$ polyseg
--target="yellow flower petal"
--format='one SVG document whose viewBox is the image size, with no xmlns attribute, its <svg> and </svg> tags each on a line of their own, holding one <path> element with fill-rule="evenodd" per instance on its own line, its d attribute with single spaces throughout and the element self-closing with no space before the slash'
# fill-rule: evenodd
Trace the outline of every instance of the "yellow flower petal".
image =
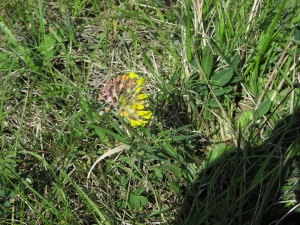
<svg viewBox="0 0 300 225">
<path fill-rule="evenodd" d="M 135 103 L 137 104 L 132 104 L 131 107 L 133 109 L 144 109 L 144 105 L 143 104 L 139 104 Z"/>
<path fill-rule="evenodd" d="M 130 120 L 131 126 L 135 127 L 133 126 L 145 126 L 147 123 L 147 121 L 137 120 L 131 120 L 133 119 Z"/>
<path fill-rule="evenodd" d="M 138 77 L 138 75 L 136 73 L 132 72 L 130 72 L 129 75 L 130 79 L 132 79 Z"/>
<path fill-rule="evenodd" d="M 146 94 L 139 94 L 137 98 L 138 100 L 142 100 L 147 98 L 149 96 Z"/>
<path fill-rule="evenodd" d="M 135 94 L 137 94 L 144 88 L 142 87 L 138 87 L 135 92 Z"/>
<path fill-rule="evenodd" d="M 142 86 L 145 82 L 145 79 L 143 78 L 141 78 L 137 80 L 138 86 Z"/>
<path fill-rule="evenodd" d="M 139 111 L 136 113 L 140 116 L 141 116 L 146 119 L 150 119 L 152 115 L 152 112 L 150 111 Z"/>
</svg>

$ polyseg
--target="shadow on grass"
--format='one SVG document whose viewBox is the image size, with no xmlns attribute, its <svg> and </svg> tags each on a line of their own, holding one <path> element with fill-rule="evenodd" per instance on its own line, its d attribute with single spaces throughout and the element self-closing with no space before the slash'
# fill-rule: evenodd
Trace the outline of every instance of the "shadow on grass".
<svg viewBox="0 0 300 225">
<path fill-rule="evenodd" d="M 300 210 L 299 206 L 292 210 L 299 202 L 297 203 L 293 190 L 297 181 L 300 150 L 300 115 L 299 111 L 294 114 L 290 115 L 279 121 L 269 137 L 263 143 L 258 145 L 253 141 L 247 141 L 243 148 L 237 149 L 230 147 L 226 151 L 232 153 L 222 155 L 217 164 L 208 165 L 202 172 L 197 180 L 191 184 L 186 190 L 186 195 L 181 207 L 181 210 L 175 224 L 223 224 L 282 224 L 300 224 L 299 220 Z"/>
</svg>

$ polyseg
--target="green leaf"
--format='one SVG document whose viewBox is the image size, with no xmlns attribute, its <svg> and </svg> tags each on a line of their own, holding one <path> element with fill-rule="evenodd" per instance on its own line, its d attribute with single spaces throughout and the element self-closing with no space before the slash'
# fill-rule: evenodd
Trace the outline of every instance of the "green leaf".
<svg viewBox="0 0 300 225">
<path fill-rule="evenodd" d="M 181 177 L 182 175 L 182 169 L 175 165 L 171 164 L 164 164 L 166 165 L 162 165 L 161 168 L 164 171 L 169 173 L 173 173 L 176 177 Z"/>
<path fill-rule="evenodd" d="M 240 61 L 240 55 L 238 54 L 234 56 L 231 63 L 233 63 L 230 65 L 234 68 L 232 69 L 237 69 L 238 65 Z"/>
<path fill-rule="evenodd" d="M 214 89 L 214 92 L 216 96 L 220 96 L 225 94 L 225 90 L 223 89 L 221 89 L 217 88 L 219 89 Z"/>
<path fill-rule="evenodd" d="M 16 194 L 13 190 L 8 196 L 9 199 L 11 199 L 15 197 Z"/>
<path fill-rule="evenodd" d="M 9 55 L 7 53 L 3 52 L 1 52 L 0 55 L 0 62 L 4 61 L 8 59 L 9 59 Z"/>
<path fill-rule="evenodd" d="M 217 103 L 215 99 L 210 99 L 209 102 L 209 106 L 215 108 L 219 108 L 220 107 L 218 103 Z M 216 119 L 211 119 L 214 120 Z M 206 119 L 208 119 L 207 117 Z"/>
<path fill-rule="evenodd" d="M 219 72 L 213 76 L 211 83 L 211 85 L 219 86 L 223 86 L 227 84 L 231 79 L 233 75 L 233 69 L 231 68 L 227 68 L 229 69 L 225 69 Z"/>
<path fill-rule="evenodd" d="M 224 155 L 232 152 L 235 151 L 234 148 L 233 148 L 229 146 L 224 143 L 220 143 L 222 144 L 218 144 L 207 154 L 206 159 L 201 165 L 200 167 L 201 169 L 208 168 L 212 166 L 222 162 L 226 157 Z"/>
<path fill-rule="evenodd" d="M 244 127 L 248 125 L 249 125 L 250 120 L 254 119 L 253 118 L 253 110 L 247 110 L 243 112 L 240 116 L 238 120 L 238 124 L 242 127 Z"/>
<path fill-rule="evenodd" d="M 0 189 L 0 197 L 3 198 L 5 197 L 5 191 Z"/>
<path fill-rule="evenodd" d="M 270 109 L 272 101 L 271 103 L 271 100 L 267 100 L 263 102 L 259 107 L 257 111 L 257 118 L 259 118 L 266 114 Z"/>
<path fill-rule="evenodd" d="M 231 83 L 235 83 L 241 81 L 242 79 L 242 77 L 240 76 L 234 76 L 234 77 L 231 82 Z"/>
<path fill-rule="evenodd" d="M 127 208 L 126 207 L 126 201 L 124 200 L 119 200 L 117 203 L 118 208 L 123 209 Z"/>
<path fill-rule="evenodd" d="M 41 46 L 43 50 L 42 54 L 49 60 L 51 60 L 55 54 L 55 48 L 54 48 L 56 41 L 53 37 L 46 34 L 45 34 L 43 38 L 43 43 L 41 43 Z"/>
<path fill-rule="evenodd" d="M 208 79 L 209 77 L 210 79 L 210 76 L 213 64 L 213 53 L 210 47 L 208 46 L 206 46 L 203 51 L 203 54 L 201 62 L 202 66 L 204 72 Z"/>
<path fill-rule="evenodd" d="M 107 130 L 103 128 L 90 124 L 86 124 L 86 126 L 93 128 L 100 137 L 105 137 L 105 140 L 107 140 L 105 136 L 102 136 L 105 134 L 113 138 L 122 142 L 123 143 L 129 144 L 129 143 L 126 139 L 125 137 L 122 137 L 115 133 L 109 130 Z"/>
<path fill-rule="evenodd" d="M 52 27 L 49 27 L 49 30 L 53 38 L 59 43 L 61 43 L 63 41 L 64 31 L 62 28 L 53 29 Z"/>
<path fill-rule="evenodd" d="M 170 190 L 172 191 L 177 195 L 181 194 L 180 193 L 180 188 L 177 182 L 170 182 Z"/>
<path fill-rule="evenodd" d="M 266 93 L 266 97 L 267 95 L 268 99 L 272 99 L 272 97 L 276 95 L 276 91 L 272 90 L 267 90 Z M 277 97 L 275 100 L 272 101 L 275 101 L 276 102 Z"/>
<path fill-rule="evenodd" d="M 161 169 L 154 166 L 155 167 L 150 167 L 149 169 L 150 171 L 154 171 L 154 173 L 150 173 L 152 178 L 160 181 L 164 180 L 163 179 L 162 169 L 161 171 Z"/>
<path fill-rule="evenodd" d="M 300 40 L 300 26 L 298 25 L 299 26 L 295 26 L 295 32 L 294 39 L 296 40 Z"/>
<path fill-rule="evenodd" d="M 136 208 L 134 209 L 142 210 L 142 209 L 146 204 L 147 206 L 148 200 L 147 198 L 143 196 L 139 196 L 132 193 L 130 193 L 129 199 L 129 203 L 131 207 Z"/>
<path fill-rule="evenodd" d="M 32 61 L 31 57 L 30 57 L 32 53 L 31 49 L 27 48 L 25 48 L 22 46 L 20 44 L 18 40 L 14 35 L 11 30 L 10 30 L 8 26 L 6 26 L 1 20 L 0 23 L 0 27 L 2 30 L 7 36 L 9 43 L 11 43 L 15 46 L 18 51 L 22 56 L 23 59 L 28 66 L 34 66 L 34 62 Z"/>
<path fill-rule="evenodd" d="M 6 208 L 10 207 L 10 202 L 7 200 L 6 200 L 3 205 L 3 207 L 7 207 Z"/>
<path fill-rule="evenodd" d="M 108 139 L 106 135 L 98 129 L 95 129 L 95 131 L 99 137 L 100 139 L 101 140 L 105 143 L 109 142 L 108 141 Z"/>
<path fill-rule="evenodd" d="M 133 193 L 136 195 L 141 195 L 144 191 L 145 193 L 146 188 L 144 187 L 140 187 L 135 189 L 134 188 Z"/>
<path fill-rule="evenodd" d="M 178 153 L 176 151 L 170 144 L 164 143 L 163 142 L 163 146 L 166 153 L 172 157 L 176 159 L 178 159 L 180 157 Z"/>
</svg>

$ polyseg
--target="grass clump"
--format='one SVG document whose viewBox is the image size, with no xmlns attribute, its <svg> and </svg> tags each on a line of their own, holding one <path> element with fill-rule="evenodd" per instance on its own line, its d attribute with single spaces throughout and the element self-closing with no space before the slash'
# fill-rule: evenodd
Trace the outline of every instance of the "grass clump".
<svg viewBox="0 0 300 225">
<path fill-rule="evenodd" d="M 219 0 L 209 1 L 94 1 L 56 2 L 27 0 L 22 2 L 16 1 L 6 1 L 1 5 L 0 26 L 1 131 L 0 184 L 0 217 L 3 224 L 203 224 L 296 224 L 299 213 L 299 67 L 300 14 L 298 1 L 267 1 L 261 2 L 245 0 L 237 2 Z M 129 91 L 124 85 L 115 93 L 128 112 L 104 113 L 106 106 L 96 99 L 107 81 L 134 71 L 140 78 L 127 84 L 134 89 Z M 150 105 L 141 97 L 132 98 L 140 112 L 132 111 L 126 99 L 143 85 Z M 131 127 L 120 116 L 127 119 L 143 126 Z M 139 122 L 142 116 L 148 122 Z M 109 96 L 111 89 L 106 87 Z"/>
</svg>

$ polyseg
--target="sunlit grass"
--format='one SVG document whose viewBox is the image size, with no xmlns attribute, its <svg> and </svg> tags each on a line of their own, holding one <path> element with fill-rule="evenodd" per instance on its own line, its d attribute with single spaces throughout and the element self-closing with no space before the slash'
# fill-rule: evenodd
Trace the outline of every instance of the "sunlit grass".
<svg viewBox="0 0 300 225">
<path fill-rule="evenodd" d="M 28 0 L 21 2 L 7 1 L 1 5 L 0 26 L 1 123 L 0 192 L 0 216 L 2 224 L 152 224 L 156 223 L 183 224 L 291 224 L 299 214 L 299 183 L 297 179 L 299 175 L 299 73 L 300 7 L 297 1 L 274 1 L 255 2 L 246 0 L 237 2 L 219 0 L 211 1 L 100 1 L 48 2 Z M 143 126 L 131 127 L 114 113 L 103 113 L 108 106 L 97 100 L 101 89 L 107 82 L 131 71 L 136 72 L 145 84 L 151 114 Z M 118 96 L 121 100 L 124 86 Z"/>
</svg>

